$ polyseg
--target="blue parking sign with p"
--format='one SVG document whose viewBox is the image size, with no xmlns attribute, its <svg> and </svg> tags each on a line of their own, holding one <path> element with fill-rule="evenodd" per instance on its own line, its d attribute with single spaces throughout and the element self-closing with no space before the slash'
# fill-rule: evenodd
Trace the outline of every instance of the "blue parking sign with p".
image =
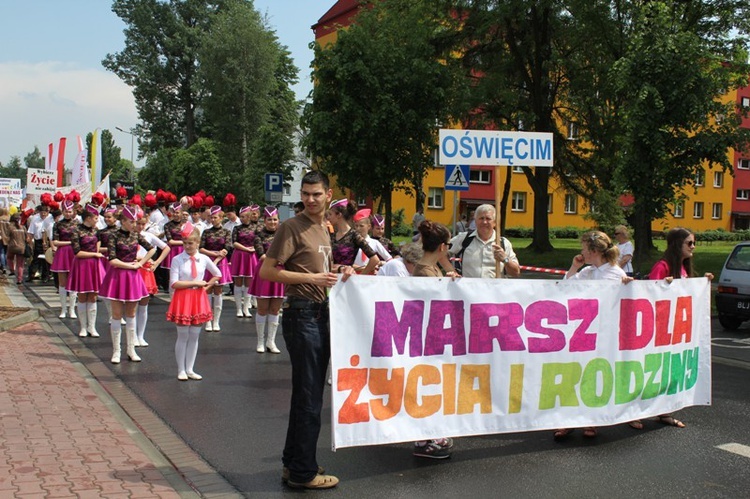
<svg viewBox="0 0 750 499">
<path fill-rule="evenodd" d="M 264 190 L 267 192 L 283 192 L 283 175 L 280 173 L 266 173 L 265 176 L 265 183 Z"/>
</svg>

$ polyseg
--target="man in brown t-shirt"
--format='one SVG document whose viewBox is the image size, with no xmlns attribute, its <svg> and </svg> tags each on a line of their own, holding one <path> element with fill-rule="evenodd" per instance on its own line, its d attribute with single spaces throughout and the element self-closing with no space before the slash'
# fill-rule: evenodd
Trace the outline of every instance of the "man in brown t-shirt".
<svg viewBox="0 0 750 499">
<path fill-rule="evenodd" d="M 334 487 L 340 481 L 334 476 L 324 475 L 316 460 L 317 442 L 320 430 L 323 395 L 330 353 L 330 328 L 327 295 L 327 289 L 338 281 L 335 271 L 349 276 L 355 272 L 349 266 L 332 267 L 330 236 L 325 221 L 325 212 L 332 195 L 327 175 L 318 171 L 310 171 L 301 180 L 301 197 L 306 209 L 299 215 L 289 219 L 280 225 L 260 270 L 260 277 L 267 280 L 284 283 L 287 297 L 284 303 L 282 321 L 283 335 L 292 365 L 292 396 L 287 436 L 282 458 L 283 465 L 282 478 L 289 486 L 295 488 L 322 489 Z"/>
</svg>

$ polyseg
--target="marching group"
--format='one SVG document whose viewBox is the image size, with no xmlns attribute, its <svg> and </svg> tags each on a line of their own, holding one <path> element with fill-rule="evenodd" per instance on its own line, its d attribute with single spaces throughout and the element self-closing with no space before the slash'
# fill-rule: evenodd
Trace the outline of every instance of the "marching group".
<svg viewBox="0 0 750 499">
<path fill-rule="evenodd" d="M 62 318 L 69 316 L 80 321 L 79 337 L 96 336 L 97 296 L 107 305 L 113 350 L 111 363 L 120 363 L 122 326 L 125 330 L 126 356 L 133 362 L 141 361 L 135 348 L 149 346 L 145 339 L 149 300 L 161 287 L 172 295 L 166 317 L 178 328 L 175 352 L 179 380 L 202 379 L 194 370 L 200 332 L 220 332 L 224 286 L 232 286 L 237 317 L 252 317 L 250 309 L 256 306 L 257 353 L 281 353 L 275 342 L 279 319 L 292 366 L 292 396 L 286 442 L 282 458 L 282 480 L 293 488 L 325 489 L 337 485 L 338 478 L 325 474 L 315 458 L 330 353 L 330 334 L 327 289 L 354 274 L 479 278 L 517 277 L 522 270 L 510 241 L 497 233 L 495 208 L 487 203 L 476 208 L 469 223 L 464 217 L 454 237 L 445 226 L 426 219 L 420 210 L 414 218 L 415 240 L 400 247 L 384 237 L 385 218 L 346 199 L 333 200 L 327 175 L 313 170 L 302 178 L 301 201 L 295 207 L 296 216 L 280 224 L 277 208 L 248 205 L 235 211 L 235 198 L 229 193 L 220 205 L 204 193 L 180 198 L 163 191 L 121 200 L 111 208 L 101 194 L 82 206 L 75 190 L 61 200 L 58 218 L 49 215 L 50 196 L 33 212 L 13 213 L 8 224 L 0 225 L 8 264 L 19 284 L 23 281 L 24 261 L 32 255 L 29 279 L 39 270 L 44 281 L 49 277 L 41 256 L 49 245 L 54 254 L 49 270 L 56 275 Z M 626 283 L 632 280 L 632 244 L 623 225 L 615 229 L 616 243 L 601 231 L 589 231 L 581 238 L 581 253 L 575 256 L 564 279 L 616 279 Z M 694 275 L 692 260 L 696 237 L 686 229 L 674 228 L 667 235 L 667 249 L 648 277 L 669 280 Z M 414 456 L 433 458 L 449 458 L 453 442 L 451 437 L 415 442 Z M 659 421 L 679 427 L 684 425 L 670 415 L 662 415 Z M 555 431 L 556 440 L 570 434 L 570 428 Z M 596 436 L 596 428 L 584 428 L 584 436 Z M 639 421 L 633 421 L 633 428 L 643 427 Z"/>
</svg>

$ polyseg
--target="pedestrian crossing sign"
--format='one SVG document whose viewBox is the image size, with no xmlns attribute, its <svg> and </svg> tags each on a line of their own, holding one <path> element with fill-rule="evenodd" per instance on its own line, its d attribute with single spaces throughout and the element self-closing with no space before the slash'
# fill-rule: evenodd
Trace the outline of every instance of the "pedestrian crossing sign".
<svg viewBox="0 0 750 499">
<path fill-rule="evenodd" d="M 452 190 L 465 191 L 469 190 L 469 179 L 470 165 L 445 165 L 445 190 Z"/>
</svg>

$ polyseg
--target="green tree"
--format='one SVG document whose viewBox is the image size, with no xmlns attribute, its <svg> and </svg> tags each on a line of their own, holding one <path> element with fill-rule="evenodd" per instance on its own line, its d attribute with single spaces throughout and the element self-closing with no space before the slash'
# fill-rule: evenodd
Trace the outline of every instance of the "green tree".
<svg viewBox="0 0 750 499">
<path fill-rule="evenodd" d="M 144 148 L 149 152 L 155 152 L 164 147 L 190 147 L 200 135 L 201 123 L 199 111 L 204 87 L 197 75 L 199 66 L 198 51 L 205 34 L 210 28 L 211 18 L 224 2 L 220 1 L 207 2 L 203 0 L 113 0 L 112 11 L 125 22 L 125 48 L 120 52 L 106 55 L 102 63 L 106 69 L 113 72 L 132 88 L 139 116 L 144 125 Z"/>
<path fill-rule="evenodd" d="M 358 196 L 371 195 L 384 199 L 387 219 L 386 228 L 391 226 L 391 193 L 400 184 L 413 181 L 420 185 L 427 166 L 432 164 L 432 153 L 436 140 L 436 122 L 447 122 L 453 97 L 454 82 L 449 67 L 440 61 L 442 54 L 433 42 L 435 35 L 443 29 L 447 12 L 436 9 L 434 2 L 423 0 L 408 2 L 397 0 L 384 0 L 360 12 L 354 25 L 339 32 L 337 43 L 329 47 L 316 45 L 313 78 L 317 84 L 312 93 L 312 103 L 306 106 L 303 116 L 304 126 L 309 131 L 304 144 L 326 172 L 334 174 L 338 185 L 354 190 Z"/>
<path fill-rule="evenodd" d="M 9 162 L 5 165 L 0 167 L 0 177 L 5 178 L 14 178 L 21 179 L 22 188 L 26 186 L 27 174 L 26 167 L 24 167 L 19 156 L 12 156 Z"/>
<path fill-rule="evenodd" d="M 45 159 L 42 155 L 37 146 L 35 146 L 33 151 L 24 157 L 24 163 L 26 168 L 39 169 L 45 169 Z"/>
<path fill-rule="evenodd" d="M 206 34 L 199 52 L 201 63 L 200 74 L 206 88 L 205 119 L 211 125 L 212 138 L 222 144 L 224 166 L 231 174 L 243 179 L 241 195 L 261 200 L 263 175 L 268 172 L 290 173 L 293 156 L 292 136 L 297 122 L 297 104 L 290 86 L 297 82 L 297 68 L 293 65 L 288 50 L 278 42 L 276 35 L 250 3 L 241 1 L 228 2 L 215 16 L 210 33 Z"/>
</svg>

